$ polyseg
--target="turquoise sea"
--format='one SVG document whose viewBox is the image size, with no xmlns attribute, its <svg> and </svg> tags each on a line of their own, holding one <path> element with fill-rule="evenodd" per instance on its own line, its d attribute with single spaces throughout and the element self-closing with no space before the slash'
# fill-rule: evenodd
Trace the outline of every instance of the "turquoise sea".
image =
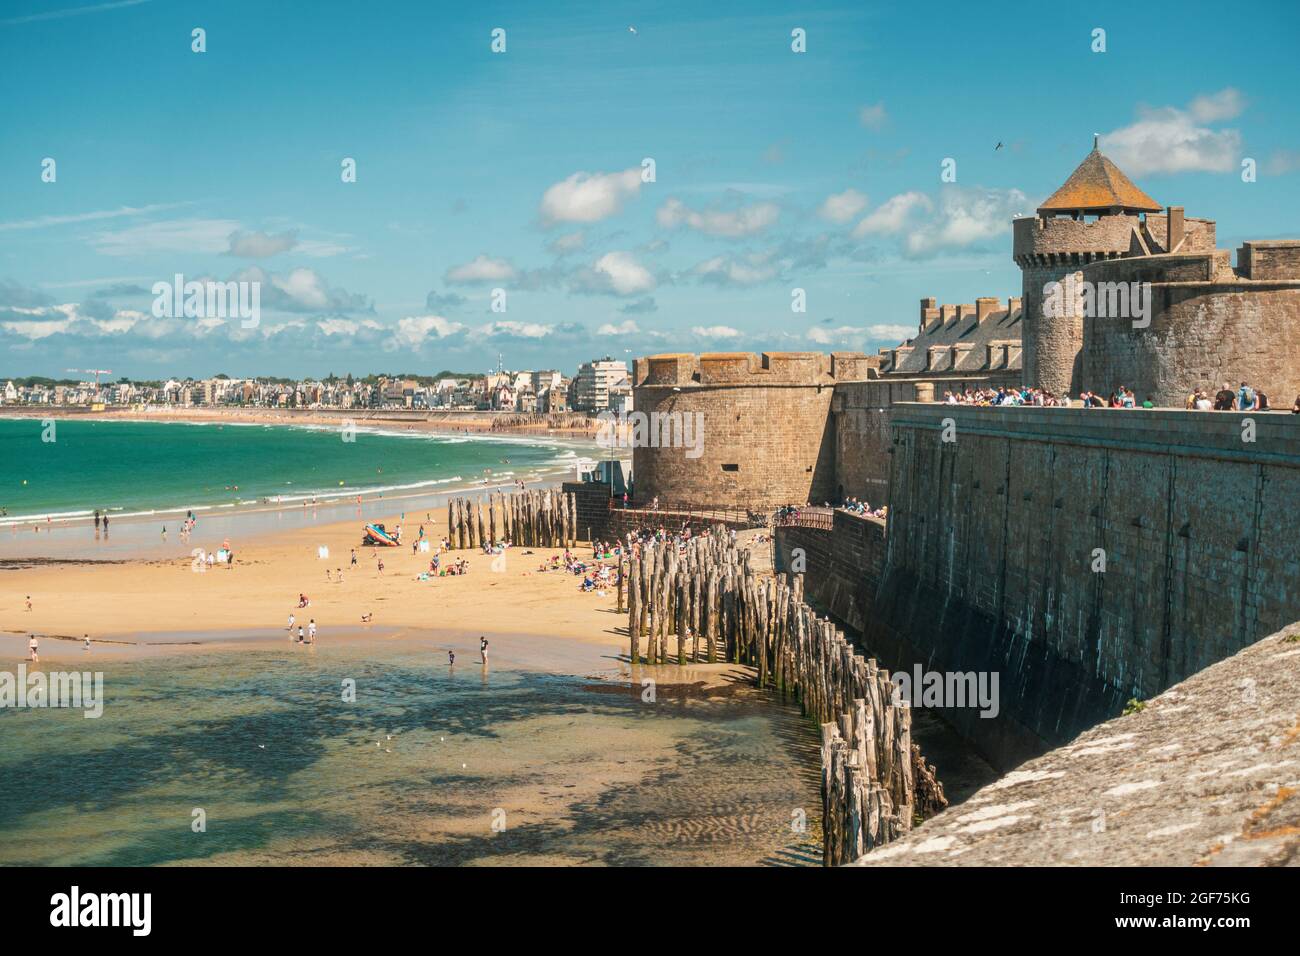
<svg viewBox="0 0 1300 956">
<path fill-rule="evenodd" d="M 308 499 L 348 499 L 358 494 L 450 490 L 491 479 L 492 483 L 551 476 L 570 469 L 583 448 L 579 443 L 536 437 L 490 437 L 358 429 L 348 442 L 339 428 L 294 426 L 55 420 L 52 435 L 39 419 L 0 419 L 0 522 L 52 516 L 55 521 L 84 518 L 97 508 L 116 517 L 272 503 L 292 504 Z"/>
</svg>

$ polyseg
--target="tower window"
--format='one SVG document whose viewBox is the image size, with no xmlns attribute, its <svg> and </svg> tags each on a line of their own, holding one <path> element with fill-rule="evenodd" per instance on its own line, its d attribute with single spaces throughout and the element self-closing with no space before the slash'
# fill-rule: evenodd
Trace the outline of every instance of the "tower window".
<svg viewBox="0 0 1300 956">
<path fill-rule="evenodd" d="M 738 463 L 724 463 L 721 467 L 723 472 L 738 472 L 739 468 Z"/>
</svg>

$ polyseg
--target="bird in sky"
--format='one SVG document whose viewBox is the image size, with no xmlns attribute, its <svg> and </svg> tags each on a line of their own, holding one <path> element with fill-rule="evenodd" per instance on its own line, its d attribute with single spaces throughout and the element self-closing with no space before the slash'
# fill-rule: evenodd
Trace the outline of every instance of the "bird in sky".
<svg viewBox="0 0 1300 956">
<path fill-rule="evenodd" d="M 995 149 L 995 151 L 1002 149 L 1004 144 L 1000 141 L 996 144 Z"/>
<path fill-rule="evenodd" d="M 628 25 L 628 31 L 632 34 L 637 36 L 638 32 L 634 26 Z"/>
</svg>

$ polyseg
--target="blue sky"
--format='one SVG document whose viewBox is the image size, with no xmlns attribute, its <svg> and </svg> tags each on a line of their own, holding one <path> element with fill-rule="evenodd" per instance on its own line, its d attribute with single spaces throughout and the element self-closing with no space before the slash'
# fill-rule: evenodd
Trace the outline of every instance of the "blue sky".
<svg viewBox="0 0 1300 956">
<path fill-rule="evenodd" d="M 490 366 L 572 368 L 589 357 L 667 351 L 859 348 L 875 351 L 913 332 L 921 296 L 956 302 L 1020 293 L 1020 276 L 1010 258 L 1010 217 L 1031 211 L 1070 174 L 1100 132 L 1103 150 L 1159 202 L 1217 220 L 1221 248 L 1251 238 L 1300 237 L 1300 71 L 1293 48 L 1300 20 L 1295 3 L 1252 3 L 1249 15 L 1225 15 L 1221 4 L 915 4 L 621 3 L 247 2 L 4 0 L 0 23 L 0 377 L 97 367 L 134 377 L 485 369 Z M 152 284 L 175 276 L 261 282 L 261 324 L 154 317 Z M 943 159 L 956 159 L 957 182 L 940 183 Z M 340 181 L 343 158 L 356 159 L 357 182 Z M 791 312 L 793 288 L 806 290 L 807 313 Z M 1258 181 L 1242 182 L 1240 161 L 1256 160 Z M 191 51 L 193 27 L 206 30 L 206 53 Z M 1106 30 L 1106 53 L 1091 52 L 1093 28 Z M 492 53 L 492 29 L 505 29 L 506 52 Z M 793 29 L 806 30 L 806 53 L 791 51 Z M 55 159 L 56 181 L 42 182 L 44 158 Z M 490 310 L 496 288 L 505 290 L 505 312 Z M 655 182 L 640 175 L 644 158 L 655 160 Z"/>
</svg>

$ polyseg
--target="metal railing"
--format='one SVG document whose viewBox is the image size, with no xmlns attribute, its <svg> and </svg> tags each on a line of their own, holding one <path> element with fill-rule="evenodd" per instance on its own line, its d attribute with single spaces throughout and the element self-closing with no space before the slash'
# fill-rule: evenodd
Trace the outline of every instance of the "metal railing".
<svg viewBox="0 0 1300 956">
<path fill-rule="evenodd" d="M 822 507 L 807 507 L 798 509 L 794 513 L 775 517 L 774 522 L 775 527 L 801 527 L 829 531 L 833 529 L 834 509 Z"/>
<path fill-rule="evenodd" d="M 737 505 L 719 505 L 705 506 L 664 502 L 652 507 L 643 503 L 629 502 L 625 504 L 620 498 L 610 499 L 609 509 L 611 517 L 647 526 L 656 524 L 671 525 L 689 524 L 706 526 L 719 523 L 744 527 L 766 527 L 770 513 L 763 509 L 752 509 Z"/>
</svg>

